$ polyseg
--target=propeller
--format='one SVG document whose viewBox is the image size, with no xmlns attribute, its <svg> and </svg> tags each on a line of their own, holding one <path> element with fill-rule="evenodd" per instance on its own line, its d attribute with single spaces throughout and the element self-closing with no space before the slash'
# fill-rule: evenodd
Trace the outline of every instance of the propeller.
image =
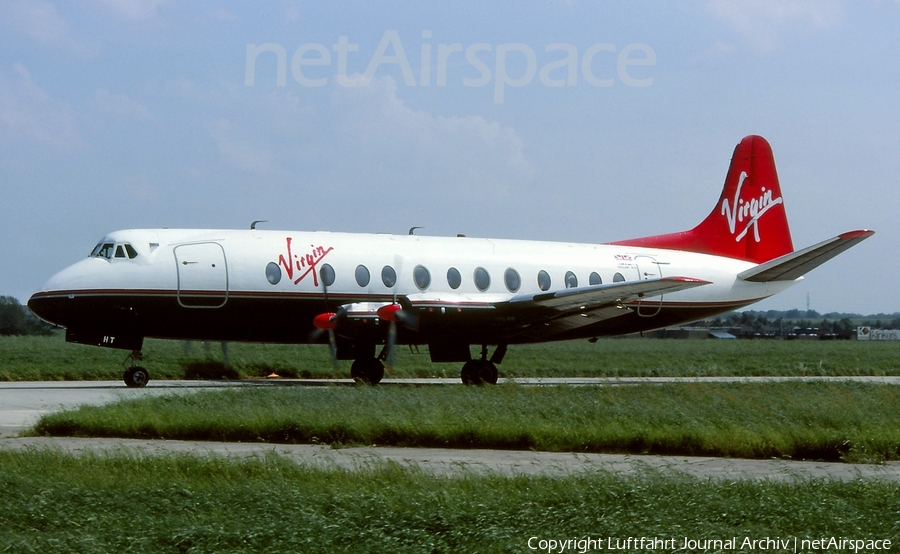
<svg viewBox="0 0 900 554">
<path fill-rule="evenodd" d="M 401 309 L 397 301 L 399 282 L 402 275 L 403 258 L 399 255 L 395 255 L 394 262 L 394 267 L 396 274 L 392 289 L 392 303 L 382 307 L 377 310 L 377 314 L 380 319 L 389 323 L 388 332 L 385 347 L 385 359 L 388 369 L 393 371 L 395 366 L 394 349 L 397 333 L 396 327 L 397 315 Z M 410 232 L 412 235 L 413 228 Z"/>
<path fill-rule="evenodd" d="M 347 308 L 343 306 L 339 306 L 335 312 L 325 312 L 316 316 L 313 320 L 314 329 L 309 336 L 309 342 L 316 342 L 323 332 L 327 332 L 328 334 L 331 357 L 334 371 L 338 371 L 337 349 L 335 331 L 339 322 L 348 312 Z M 320 271 L 320 278 L 322 282 L 323 295 L 326 311 L 328 308 L 328 294 L 327 285 L 324 278 L 324 274 Z"/>
<path fill-rule="evenodd" d="M 394 368 L 394 356 L 397 334 L 397 324 L 398 322 L 405 327 L 412 330 L 417 329 L 418 319 L 415 313 L 408 309 L 404 309 L 397 301 L 395 296 L 394 303 L 383 306 L 377 310 L 377 315 L 381 320 L 389 322 L 388 334 L 386 344 L 386 361 L 389 368 Z"/>
<path fill-rule="evenodd" d="M 399 304 L 393 303 L 382 307 L 377 310 L 378 317 L 382 320 L 389 322 L 388 332 L 386 344 L 386 360 L 387 366 L 391 369 L 395 368 L 394 347 L 396 343 L 396 337 L 397 333 L 396 328 L 397 314 L 403 310 Z"/>
<path fill-rule="evenodd" d="M 318 315 L 314 318 L 313 323 L 316 329 L 312 333 L 313 338 L 317 339 L 323 331 L 328 333 L 331 356 L 335 371 L 337 371 L 337 357 L 335 332 L 338 317 L 336 312 L 327 312 Z"/>
</svg>

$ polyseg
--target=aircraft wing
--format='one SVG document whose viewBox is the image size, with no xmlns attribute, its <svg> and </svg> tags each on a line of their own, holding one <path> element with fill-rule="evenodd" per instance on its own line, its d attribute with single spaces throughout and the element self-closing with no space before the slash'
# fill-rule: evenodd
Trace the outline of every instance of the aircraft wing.
<svg viewBox="0 0 900 554">
<path fill-rule="evenodd" d="M 869 237 L 873 235 L 875 231 L 867 230 L 857 230 L 844 233 L 838 236 L 798 251 L 793 252 L 758 265 L 739 274 L 738 277 L 746 281 L 759 282 L 794 280 Z"/>
<path fill-rule="evenodd" d="M 518 334 L 522 337 L 533 336 L 535 340 L 548 338 L 561 333 L 624 315 L 633 311 L 625 304 L 640 299 L 650 298 L 709 284 L 709 281 L 684 277 L 667 277 L 663 278 L 575 288 L 543 293 L 518 295 L 503 305 L 513 316 L 518 311 L 520 324 Z"/>
<path fill-rule="evenodd" d="M 705 285 L 711 282 L 703 280 L 685 277 L 666 277 L 662 278 L 565 289 L 551 292 L 518 295 L 508 301 L 511 308 L 551 308 L 559 312 L 571 310 L 585 311 L 612 305 L 619 305 L 629 301 L 652 297 Z"/>
<path fill-rule="evenodd" d="M 538 338 L 546 338 L 562 332 L 623 315 L 632 312 L 625 303 L 710 284 L 705 280 L 683 277 L 666 277 L 662 278 L 565 289 L 548 292 L 521 294 L 511 298 L 507 295 L 476 295 L 437 293 L 423 293 L 401 296 L 398 300 L 406 319 L 404 325 L 409 329 L 417 329 L 419 317 L 450 310 L 468 317 L 477 326 L 488 312 L 503 316 L 492 325 L 496 329 L 505 328 L 507 333 L 519 336 L 533 334 Z M 379 309 L 389 306 L 391 302 L 368 302 L 342 305 L 339 309 L 343 332 L 353 334 L 349 326 L 361 320 L 379 318 Z"/>
</svg>

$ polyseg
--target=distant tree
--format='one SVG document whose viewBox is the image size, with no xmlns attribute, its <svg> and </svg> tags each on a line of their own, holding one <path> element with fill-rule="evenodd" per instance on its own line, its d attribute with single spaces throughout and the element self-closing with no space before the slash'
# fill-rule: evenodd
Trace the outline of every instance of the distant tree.
<svg viewBox="0 0 900 554">
<path fill-rule="evenodd" d="M 779 317 L 772 322 L 772 326 L 777 329 L 776 334 L 781 337 L 785 332 L 785 328 L 789 329 L 790 327 L 786 327 L 786 323 L 782 317 Z"/>
<path fill-rule="evenodd" d="M 52 327 L 38 319 L 25 307 L 20 304 L 16 298 L 7 296 L 0 296 L 0 335 L 46 335 L 52 333 Z"/>
<path fill-rule="evenodd" d="M 25 327 L 26 320 L 24 310 L 16 298 L 7 296 L 0 296 L 0 335 L 14 335 L 23 334 L 22 331 Z"/>
<path fill-rule="evenodd" d="M 836 326 L 835 332 L 840 335 L 844 336 L 848 336 L 853 333 L 854 327 L 852 320 L 846 317 L 842 318 Z"/>
</svg>

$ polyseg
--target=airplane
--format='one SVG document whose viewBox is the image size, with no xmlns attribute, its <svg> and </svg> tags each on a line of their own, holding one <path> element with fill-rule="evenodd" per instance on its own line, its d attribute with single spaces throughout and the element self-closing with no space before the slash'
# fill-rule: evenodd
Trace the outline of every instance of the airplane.
<svg viewBox="0 0 900 554">
<path fill-rule="evenodd" d="M 88 257 L 52 276 L 27 304 L 42 319 L 65 328 L 68 342 L 130 350 L 123 379 L 130 388 L 146 386 L 150 373 L 139 365 L 144 337 L 184 340 L 329 344 L 333 360 L 353 360 L 349 373 L 358 382 L 374 385 L 381 381 L 397 345 L 427 345 L 433 362 L 462 362 L 461 379 L 466 384 L 496 384 L 500 365 L 510 345 L 621 335 L 683 324 L 742 308 L 775 294 L 799 282 L 807 272 L 874 234 L 868 229 L 850 231 L 801 250 L 794 250 L 771 148 L 763 137 L 750 135 L 736 146 L 719 200 L 702 223 L 687 231 L 599 244 L 434 236 L 408 235 L 256 230 L 141 229 L 116 231 L 102 238 Z"/>
</svg>

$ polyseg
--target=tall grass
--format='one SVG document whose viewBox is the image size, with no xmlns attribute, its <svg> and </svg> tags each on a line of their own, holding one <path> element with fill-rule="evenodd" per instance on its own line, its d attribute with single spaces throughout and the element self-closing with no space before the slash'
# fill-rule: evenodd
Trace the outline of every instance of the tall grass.
<svg viewBox="0 0 900 554">
<path fill-rule="evenodd" d="M 101 407 L 87 407 L 43 416 L 31 433 L 42 435 L 102 436 L 203 440 L 382 445 L 425 447 L 528 449 L 555 451 L 616 452 L 725 456 L 748 458 L 784 457 L 825 460 L 872 461 L 900 459 L 900 387 L 849 383 L 697 383 L 611 387 L 522 387 L 348 388 L 265 387 L 129 400 Z"/>
<path fill-rule="evenodd" d="M 501 377 L 667 376 L 825 375 L 900 375 L 900 343 L 845 341 L 789 341 L 755 340 L 743 341 L 627 339 L 605 339 L 592 344 L 586 341 L 512 346 L 500 368 Z M 143 365 L 148 368 L 153 379 L 178 379 L 198 376 L 240 378 L 264 377 L 274 372 L 284 377 L 324 378 L 349 376 L 349 362 L 341 362 L 338 371 L 334 370 L 326 345 L 271 345 L 232 343 L 228 345 L 229 371 L 221 370 L 223 357 L 220 345 L 147 339 L 145 343 Z M 49 337 L 0 337 L 0 380 L 120 380 L 123 371 L 122 362 L 128 352 L 66 343 L 61 335 Z M 397 353 L 396 370 L 387 372 L 387 377 L 458 377 L 461 364 L 435 364 L 430 362 L 427 347 L 421 347 L 418 352 L 399 346 Z"/>
<path fill-rule="evenodd" d="M 600 472 L 561 479 L 531 476 L 466 475 L 444 478 L 390 464 L 372 465 L 353 471 L 297 465 L 275 455 L 245 461 L 184 456 L 136 457 L 82 454 L 75 456 L 46 451 L 25 453 L 0 451 L 0 552 L 64 552 L 529 552 L 528 539 L 658 537 L 682 543 L 684 536 L 693 539 L 743 537 L 894 539 L 900 535 L 900 487 L 897 483 L 805 481 L 791 483 L 702 481 L 673 474 L 648 473 L 629 477 Z"/>
</svg>

